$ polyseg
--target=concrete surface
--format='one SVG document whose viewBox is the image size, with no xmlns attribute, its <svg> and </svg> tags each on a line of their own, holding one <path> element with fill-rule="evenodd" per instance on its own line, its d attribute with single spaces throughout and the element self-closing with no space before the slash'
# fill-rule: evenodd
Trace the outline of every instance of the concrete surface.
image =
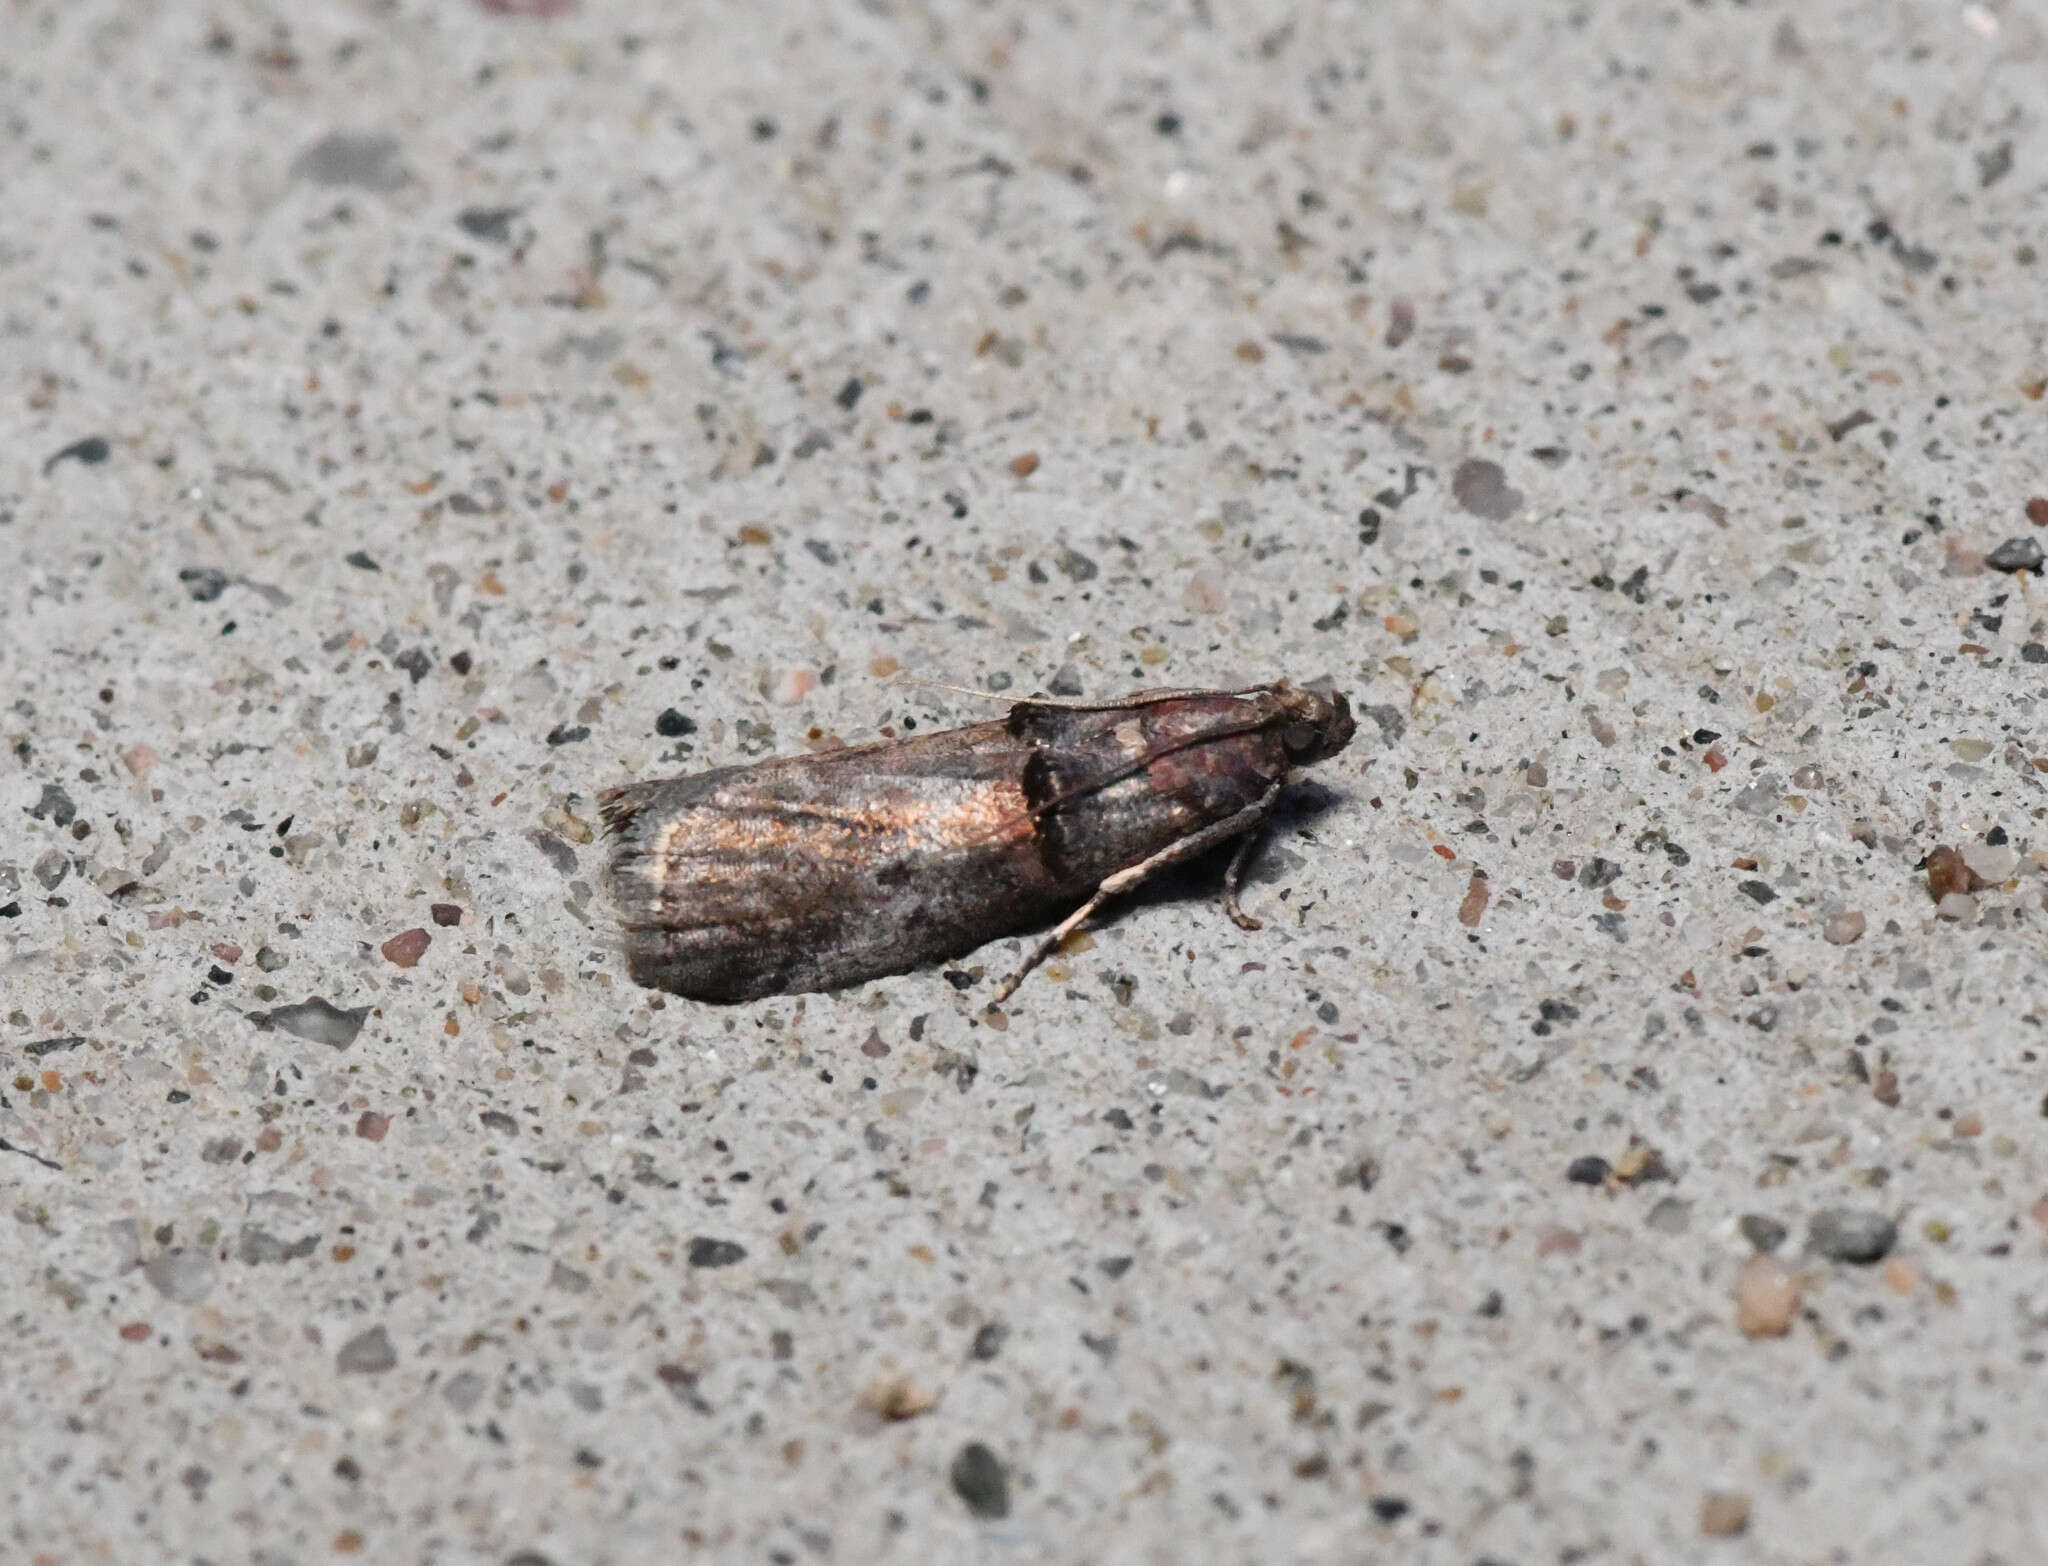
<svg viewBox="0 0 2048 1566">
<path fill-rule="evenodd" d="M 0 7 L 0 639 L 6 1362 L 2 1555 L 23 1562 L 554 1561 L 2028 1562 L 2048 1558 L 2042 898 L 2047 623 L 2037 580 L 1984 567 L 2045 491 L 2048 22 L 2029 4 L 914 5 L 6 0 Z M 983 715 L 974 701 L 887 683 L 891 668 L 1018 691 L 1327 676 L 1373 714 L 1276 837 L 1239 933 L 1214 903 L 1215 867 L 1120 916 L 1018 996 L 1000 1030 L 979 1013 L 1022 943 L 846 994 L 717 1009 L 657 999 L 624 981 L 588 825 L 602 784 Z"/>
</svg>

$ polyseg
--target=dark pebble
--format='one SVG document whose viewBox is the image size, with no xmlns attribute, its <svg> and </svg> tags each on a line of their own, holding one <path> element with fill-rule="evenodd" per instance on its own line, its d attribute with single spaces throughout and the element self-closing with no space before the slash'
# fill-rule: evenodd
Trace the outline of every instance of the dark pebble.
<svg viewBox="0 0 2048 1566">
<path fill-rule="evenodd" d="M 1618 880 L 1623 868 L 1616 862 L 1597 856 L 1589 861 L 1579 873 L 1578 881 L 1581 886 L 1588 889 L 1603 889 Z"/>
<path fill-rule="evenodd" d="M 38 802 L 28 810 L 33 818 L 38 820 L 49 819 L 59 828 L 70 826 L 77 812 L 75 804 L 68 794 L 59 784 L 44 784 L 41 790 Z"/>
<path fill-rule="evenodd" d="M 574 850 L 569 844 L 553 834 L 536 829 L 529 829 L 525 835 L 528 841 L 562 874 L 572 874 L 577 869 L 577 858 Z"/>
<path fill-rule="evenodd" d="M 277 1008 L 273 1011 L 248 1013 L 249 1020 L 262 1029 L 275 1028 L 311 1042 L 324 1043 L 338 1050 L 345 1050 L 356 1040 L 371 1010 L 367 1006 L 345 1010 L 336 1007 L 323 998 L 314 996 L 301 1003 Z"/>
<path fill-rule="evenodd" d="M 1008 1328 L 999 1322 L 989 1322 L 982 1325 L 976 1332 L 970 1351 L 971 1358 L 977 1361 L 986 1362 L 994 1360 L 998 1355 L 1009 1333 Z"/>
<path fill-rule="evenodd" d="M 397 1357 L 386 1330 L 381 1325 L 358 1334 L 345 1343 L 336 1355 L 336 1369 L 338 1374 L 382 1374 L 397 1365 Z"/>
<path fill-rule="evenodd" d="M 179 579 L 185 586 L 193 601 L 202 603 L 217 600 L 224 592 L 230 581 L 225 573 L 213 568 L 184 568 L 179 571 Z"/>
<path fill-rule="evenodd" d="M 550 731 L 547 737 L 547 742 L 551 747 L 584 741 L 589 737 L 591 731 L 587 725 L 576 725 L 560 724 Z"/>
<path fill-rule="evenodd" d="M 2048 663 L 2048 646 L 2038 642 L 2027 642 L 2022 645 L 2020 652 L 2022 661 L 2031 664 L 2039 664 Z"/>
<path fill-rule="evenodd" d="M 472 237 L 488 243 L 505 244 L 510 241 L 512 221 L 518 216 L 518 208 L 503 207 L 499 208 L 468 208 L 458 214 L 457 222 L 462 231 Z"/>
<path fill-rule="evenodd" d="M 699 1236 L 692 1239 L 687 1255 L 688 1265 L 694 1268 L 720 1268 L 736 1264 L 745 1259 L 747 1253 L 744 1247 L 735 1242 Z"/>
<path fill-rule="evenodd" d="M 1372 1499 L 1369 1504 L 1375 1516 L 1380 1522 L 1390 1524 L 1398 1521 L 1410 1511 L 1410 1505 L 1405 1499 L 1389 1496 L 1380 1496 Z"/>
<path fill-rule="evenodd" d="M 304 149 L 291 165 L 294 176 L 327 187 L 351 186 L 374 191 L 391 191 L 404 182 L 398 139 L 382 132 L 353 133 L 335 131 Z"/>
<path fill-rule="evenodd" d="M 462 910 L 458 905 L 440 903 L 430 904 L 430 915 L 434 924 L 441 927 L 453 927 L 461 924 Z"/>
<path fill-rule="evenodd" d="M 2027 536 L 2016 536 L 2007 540 L 1984 557 L 1986 565 L 1997 571 L 2040 573 L 2044 560 L 2044 552 L 2040 543 Z"/>
<path fill-rule="evenodd" d="M 1830 1208 L 1815 1214 L 1810 1220 L 1806 1243 L 1808 1252 L 1833 1260 L 1865 1265 L 1877 1262 L 1889 1253 L 1897 1239 L 1897 1225 L 1883 1214 L 1864 1209 Z"/>
<path fill-rule="evenodd" d="M 101 436 L 90 436 L 64 447 L 46 460 L 42 471 L 47 475 L 58 463 L 67 460 L 75 460 L 86 466 L 97 465 L 106 461 L 110 455 L 110 444 Z"/>
<path fill-rule="evenodd" d="M 697 725 L 694 720 L 673 708 L 667 708 L 660 713 L 655 722 L 656 733 L 663 737 L 673 738 L 686 736 L 696 731 Z"/>
<path fill-rule="evenodd" d="M 858 404 L 864 389 L 862 382 L 856 377 L 847 380 L 835 395 L 835 401 L 842 409 L 851 410 Z"/>
<path fill-rule="evenodd" d="M 1573 1160 L 1567 1168 L 1567 1180 L 1572 1183 L 1594 1186 L 1604 1185 L 1613 1170 L 1607 1160 L 1597 1155 L 1583 1155 Z"/>
<path fill-rule="evenodd" d="M 1063 551 L 1055 563 L 1059 570 L 1077 584 L 1090 581 L 1099 574 L 1099 566 L 1093 559 L 1069 547 Z"/>
<path fill-rule="evenodd" d="M 1487 460 L 1474 458 L 1462 462 L 1453 474 L 1452 493 L 1459 506 L 1468 513 L 1491 521 L 1506 521 L 1523 505 L 1524 495 L 1510 486 L 1500 465 Z"/>
<path fill-rule="evenodd" d="M 1776 900 L 1778 894 L 1765 882 L 1753 879 L 1739 883 L 1738 891 L 1760 905 L 1766 905 Z"/>
<path fill-rule="evenodd" d="M 1271 339 L 1278 345 L 1297 355 L 1314 356 L 1328 351 L 1329 343 L 1313 335 L 1293 333 L 1275 333 Z"/>
<path fill-rule="evenodd" d="M 451 668 L 459 675 L 466 675 L 470 673 L 473 661 L 471 653 L 465 649 L 450 656 L 449 663 Z"/>
<path fill-rule="evenodd" d="M 992 1520 L 1005 1517 L 1010 1513 L 1007 1476 L 1002 1464 L 989 1447 L 979 1442 L 971 1442 L 961 1448 L 950 1468 L 950 1478 L 953 1489 L 975 1517 Z"/>
<path fill-rule="evenodd" d="M 365 551 L 357 550 L 351 552 L 344 557 L 347 564 L 356 569 L 374 572 L 382 570 L 377 562 Z"/>
<path fill-rule="evenodd" d="M 1760 1214 L 1746 1214 L 1739 1220 L 1738 1229 L 1756 1251 L 1768 1254 L 1776 1251 L 1784 1241 L 1787 1233 L 1786 1226 L 1776 1220 Z"/>
</svg>

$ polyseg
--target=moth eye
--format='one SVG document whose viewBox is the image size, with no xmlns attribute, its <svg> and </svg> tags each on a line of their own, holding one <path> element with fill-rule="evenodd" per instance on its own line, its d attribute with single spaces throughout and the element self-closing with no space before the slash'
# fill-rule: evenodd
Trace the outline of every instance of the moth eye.
<svg viewBox="0 0 2048 1566">
<path fill-rule="evenodd" d="M 1281 739 L 1284 750 L 1292 760 L 1315 752 L 1317 747 L 1318 732 L 1314 725 L 1306 723 L 1289 724 L 1282 732 Z"/>
</svg>

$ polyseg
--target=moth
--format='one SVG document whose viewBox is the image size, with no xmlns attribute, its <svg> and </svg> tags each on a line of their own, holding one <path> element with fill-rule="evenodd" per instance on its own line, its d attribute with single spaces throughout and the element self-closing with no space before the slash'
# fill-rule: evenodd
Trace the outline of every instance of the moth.
<svg viewBox="0 0 2048 1566">
<path fill-rule="evenodd" d="M 1342 751 L 1356 730 L 1348 699 L 1281 682 L 1232 690 L 1148 690 L 1101 702 L 1017 701 L 1002 718 L 953 730 L 611 788 L 601 796 L 602 816 L 615 847 L 607 872 L 635 982 L 707 1002 L 736 1002 L 777 994 L 834 989 L 966 954 L 994 939 L 1056 924 L 994 995 L 996 1005 L 1104 903 L 1168 867 L 1242 838 L 1225 878 L 1225 909 L 1242 928 L 1258 929 L 1236 896 L 1259 829 L 1296 771 Z"/>
</svg>

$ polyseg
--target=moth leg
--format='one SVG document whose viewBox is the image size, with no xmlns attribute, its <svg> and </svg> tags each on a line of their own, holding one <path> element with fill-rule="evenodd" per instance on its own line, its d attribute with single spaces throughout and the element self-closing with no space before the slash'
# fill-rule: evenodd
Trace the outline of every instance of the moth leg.
<svg viewBox="0 0 2048 1566">
<path fill-rule="evenodd" d="M 1108 876 L 1086 903 L 1060 923 L 1029 955 L 1016 971 L 1000 985 L 990 1004 L 999 1005 L 1009 998 L 1032 970 L 1054 953 L 1060 945 L 1108 899 L 1135 887 L 1160 870 L 1206 852 L 1229 839 L 1256 828 L 1266 818 L 1282 789 L 1277 782 L 1255 803 L 1229 817 L 1180 838 L 1147 859 Z"/>
<path fill-rule="evenodd" d="M 1264 928 L 1261 920 L 1244 912 L 1239 901 L 1239 890 L 1251 858 L 1261 842 L 1263 833 L 1256 827 L 1247 832 L 1234 855 L 1226 872 L 1224 883 L 1224 905 L 1226 913 L 1239 928 L 1248 931 L 1256 931 Z"/>
</svg>

